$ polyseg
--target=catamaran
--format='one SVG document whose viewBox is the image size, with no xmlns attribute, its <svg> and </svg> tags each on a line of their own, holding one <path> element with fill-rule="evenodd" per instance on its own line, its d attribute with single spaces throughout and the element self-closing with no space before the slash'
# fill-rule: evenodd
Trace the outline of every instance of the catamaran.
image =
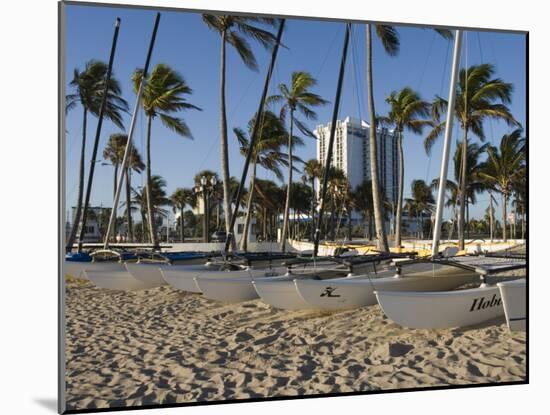
<svg viewBox="0 0 550 415">
<path fill-rule="evenodd" d="M 456 96 L 457 74 L 459 66 L 462 30 L 456 31 L 446 124 L 436 215 L 432 248 L 432 263 L 471 271 L 479 275 L 481 282 L 480 287 L 457 290 L 433 292 L 428 291 L 416 292 L 407 291 L 397 287 L 380 287 L 375 292 L 376 298 L 386 316 L 399 325 L 409 328 L 439 329 L 469 326 L 484 322 L 503 315 L 501 292 L 498 286 L 487 284 L 487 277 L 499 273 L 526 267 L 525 258 L 493 255 L 456 257 L 451 260 L 440 259 L 438 250 L 441 230 L 453 118 Z"/>
<path fill-rule="evenodd" d="M 518 279 L 515 280 L 497 283 L 502 300 L 505 315 L 508 327 L 512 331 L 525 331 L 527 319 L 526 308 L 527 293 L 526 288 L 527 286 L 526 279 Z"/>
</svg>

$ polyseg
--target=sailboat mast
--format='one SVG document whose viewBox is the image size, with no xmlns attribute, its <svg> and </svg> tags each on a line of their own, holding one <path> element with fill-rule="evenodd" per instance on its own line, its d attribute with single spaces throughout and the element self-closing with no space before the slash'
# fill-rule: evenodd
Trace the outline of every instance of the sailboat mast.
<svg viewBox="0 0 550 415">
<path fill-rule="evenodd" d="M 109 240 L 116 217 L 116 213 L 125 174 L 124 173 L 127 167 L 130 150 L 132 147 L 132 138 L 136 123 L 138 111 L 141 103 L 141 99 L 146 82 L 147 82 L 148 70 L 157 32 L 160 18 L 160 13 L 157 13 L 144 67 L 139 89 L 136 97 L 136 101 L 128 133 L 127 142 L 121 166 L 120 174 L 116 190 L 109 222 L 104 242 L 104 249 L 108 249 L 109 245 Z"/>
<path fill-rule="evenodd" d="M 233 232 L 241 198 L 245 184 L 247 174 L 253 151 L 254 146 L 256 142 L 265 103 L 279 47 L 285 23 L 285 19 L 281 19 L 275 43 L 272 51 L 271 62 L 266 77 L 258 109 L 256 113 L 256 118 L 252 132 L 243 170 L 241 178 L 235 199 L 235 207 L 231 216 L 231 222 L 229 228 L 229 232 L 226 238 L 224 252 L 228 252 L 231 242 L 231 238 L 235 237 Z M 242 236 L 247 238 L 247 235 Z"/>
<path fill-rule="evenodd" d="M 105 82 L 103 93 L 98 116 L 98 121 L 90 165 L 84 205 L 78 242 L 78 252 L 81 252 L 85 233 L 87 217 L 92 186 L 98 149 L 104 114 L 107 102 L 112 70 L 121 20 L 117 16 L 108 66 L 104 82 Z"/>
<path fill-rule="evenodd" d="M 323 218 L 327 190 L 329 178 L 329 174 L 332 156 L 333 145 L 335 136 L 335 132 L 339 109 L 346 62 L 349 39 L 351 28 L 351 23 L 347 23 L 344 41 L 343 49 L 335 98 L 329 139 L 326 160 L 324 167 L 324 171 L 321 195 L 319 207 L 319 212 L 315 230 L 314 241 L 314 251 L 313 256 L 316 257 L 318 253 L 319 242 L 320 238 L 320 229 Z"/>
<path fill-rule="evenodd" d="M 438 255 L 445 196 L 448 170 L 448 164 L 450 152 L 456 96 L 456 88 L 458 80 L 458 75 L 460 60 L 460 53 L 462 41 L 462 30 L 456 30 L 453 57 L 451 79 L 449 89 L 449 95 L 446 120 L 442 161 L 440 175 L 437 201 L 436 216 L 432 247 L 432 256 L 434 257 Z"/>
</svg>

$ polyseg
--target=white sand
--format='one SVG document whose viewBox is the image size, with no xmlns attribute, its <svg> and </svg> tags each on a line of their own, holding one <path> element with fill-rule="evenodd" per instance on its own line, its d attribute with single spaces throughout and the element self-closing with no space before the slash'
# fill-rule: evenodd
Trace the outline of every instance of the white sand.
<svg viewBox="0 0 550 415">
<path fill-rule="evenodd" d="M 403 329 L 386 319 L 378 306 L 328 314 L 278 311 L 258 301 L 227 305 L 165 287 L 135 293 L 113 292 L 98 289 L 88 282 L 69 280 L 67 284 L 67 353 L 67 401 L 69 409 L 116 407 L 132 405 L 203 401 L 390 389 L 457 384 L 477 384 L 525 380 L 526 373 L 526 333 L 509 333 L 504 318 L 468 329 L 446 330 L 413 330 Z"/>
</svg>

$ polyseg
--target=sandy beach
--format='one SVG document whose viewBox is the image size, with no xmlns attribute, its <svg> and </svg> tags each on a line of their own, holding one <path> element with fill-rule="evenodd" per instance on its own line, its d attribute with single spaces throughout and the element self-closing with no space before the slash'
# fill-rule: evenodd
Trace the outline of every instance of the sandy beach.
<svg viewBox="0 0 550 415">
<path fill-rule="evenodd" d="M 237 304 L 224 304 L 208 300 L 199 295 L 177 291 L 167 286 L 140 292 L 116 292 L 98 289 L 89 282 L 68 278 L 66 294 L 66 367 L 67 409 L 80 409 L 116 407 L 147 404 L 178 403 L 232 399 L 379 390 L 450 385 L 478 384 L 524 380 L 526 375 L 526 334 L 508 332 L 504 318 L 466 329 L 446 330 L 405 330 L 386 319 L 378 305 L 329 314 L 308 311 L 290 312 L 273 309 L 258 300 Z"/>
</svg>

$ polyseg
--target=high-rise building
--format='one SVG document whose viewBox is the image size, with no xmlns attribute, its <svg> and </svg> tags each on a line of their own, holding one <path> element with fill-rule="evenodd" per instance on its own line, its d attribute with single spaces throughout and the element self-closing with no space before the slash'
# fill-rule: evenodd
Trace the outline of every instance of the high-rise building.
<svg viewBox="0 0 550 415">
<path fill-rule="evenodd" d="M 344 171 L 353 190 L 362 182 L 371 178 L 369 132 L 370 126 L 367 122 L 350 117 L 346 117 L 343 121 L 338 120 L 337 123 L 331 165 Z M 386 128 L 377 128 L 377 145 L 379 176 L 379 182 L 385 193 L 386 198 L 393 204 L 397 201 L 399 164 L 398 160 L 396 136 L 393 131 Z M 317 159 L 324 165 L 326 160 L 331 123 L 317 126 L 314 133 L 317 138 Z"/>
</svg>

